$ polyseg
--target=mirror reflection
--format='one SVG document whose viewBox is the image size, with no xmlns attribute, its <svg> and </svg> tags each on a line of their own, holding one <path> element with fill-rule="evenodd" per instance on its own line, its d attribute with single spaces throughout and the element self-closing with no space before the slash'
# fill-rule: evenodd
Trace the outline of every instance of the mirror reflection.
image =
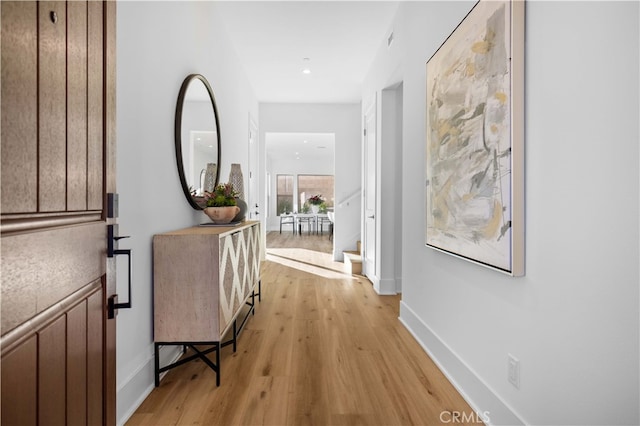
<svg viewBox="0 0 640 426">
<path fill-rule="evenodd" d="M 212 89 L 207 81 L 202 75 L 192 74 L 185 79 L 180 90 L 176 112 L 175 145 L 178 170 L 185 195 L 189 203 L 196 209 L 201 209 L 205 207 L 204 192 L 213 190 L 218 181 L 219 175 L 220 153 L 220 136 L 216 105 Z"/>
</svg>

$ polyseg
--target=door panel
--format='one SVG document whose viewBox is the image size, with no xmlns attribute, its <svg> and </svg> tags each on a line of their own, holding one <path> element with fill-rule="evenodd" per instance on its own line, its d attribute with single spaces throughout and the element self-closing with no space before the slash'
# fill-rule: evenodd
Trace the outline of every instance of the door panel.
<svg viewBox="0 0 640 426">
<path fill-rule="evenodd" d="M 102 280 L 98 280 L 72 295 L 3 336 L 2 375 L 2 424 L 36 424 L 36 412 L 41 424 L 102 424 L 102 416 L 103 328 L 102 303 L 103 297 Z M 28 416 L 24 411 L 33 412 L 33 417 Z"/>
<path fill-rule="evenodd" d="M 103 139 L 104 135 L 103 112 L 104 105 L 103 89 L 104 81 L 102 75 L 103 65 L 103 6 L 100 2 L 90 1 L 88 5 L 88 31 L 87 64 L 88 73 L 87 82 L 87 106 L 88 110 L 87 133 L 87 210 L 101 210 L 103 206 Z M 108 192 L 115 192 L 115 183 Z M 115 91 L 115 86 L 109 85 L 110 91 Z M 108 47 L 112 43 L 107 39 Z M 108 135 L 108 141 L 112 135 Z"/>
<path fill-rule="evenodd" d="M 103 258 L 106 248 L 106 233 L 104 229 L 104 221 L 36 232 L 22 233 L 2 236 L 2 256 L 1 260 L 2 274 L 1 302 L 2 314 L 1 330 L 3 334 L 56 303 L 69 294 L 92 282 L 105 273 L 105 262 Z"/>
<path fill-rule="evenodd" d="M 86 423 L 87 405 L 87 394 L 86 390 L 87 386 L 87 302 L 84 300 L 66 314 L 67 323 L 67 352 L 66 356 L 67 380 L 67 399 L 66 403 L 67 411 L 67 423 L 71 425 L 80 425 Z"/>
<path fill-rule="evenodd" d="M 49 425 L 64 425 L 66 421 L 65 410 L 66 381 L 65 372 L 65 349 L 66 344 L 65 333 L 65 317 L 61 316 L 49 325 L 38 334 L 38 414 L 40 422 L 44 421 Z"/>
<path fill-rule="evenodd" d="M 38 121 L 39 125 L 38 152 L 38 165 L 39 181 L 38 196 L 39 206 L 38 211 L 43 212 L 66 211 L 66 49 L 66 2 L 40 2 L 38 17 L 38 77 Z M 57 22 L 52 22 L 51 14 L 56 13 Z"/>
<path fill-rule="evenodd" d="M 2 357 L 1 385 L 2 403 L 1 418 L 0 423 L 4 425 L 36 425 L 37 419 L 37 408 L 35 395 L 37 391 L 37 337 L 33 335 L 13 350 L 8 351 Z"/>
<path fill-rule="evenodd" d="M 104 295 L 102 291 L 98 291 L 87 298 L 87 409 L 87 424 L 92 425 L 97 425 L 103 423 L 103 330 L 104 314 L 103 310 L 104 302 Z M 104 283 L 102 280 L 96 285 L 100 288 L 104 288 Z"/>
<path fill-rule="evenodd" d="M 87 3 L 78 1 L 67 2 L 68 25 L 67 62 L 67 199 L 67 210 L 72 211 L 86 210 L 87 206 L 87 55 Z"/>
<path fill-rule="evenodd" d="M 3 213 L 28 213 L 37 211 L 37 65 L 37 6 L 35 2 L 7 2 L 3 1 L 0 6 L 2 16 L 1 61 L 1 96 L 2 104 L 16 106 L 12 108 L 2 108 L 0 132 L 2 141 L 1 172 L 1 207 Z"/>
</svg>

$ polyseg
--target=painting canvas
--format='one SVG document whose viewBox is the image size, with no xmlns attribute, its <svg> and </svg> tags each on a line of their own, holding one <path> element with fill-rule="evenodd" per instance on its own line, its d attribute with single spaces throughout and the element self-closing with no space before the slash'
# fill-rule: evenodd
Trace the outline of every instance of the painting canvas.
<svg viewBox="0 0 640 426">
<path fill-rule="evenodd" d="M 513 275 L 524 274 L 523 153 L 523 109 L 524 3 L 520 1 L 486 1 L 480 0 L 427 63 L 426 192 L 426 244 L 431 247 Z"/>
</svg>

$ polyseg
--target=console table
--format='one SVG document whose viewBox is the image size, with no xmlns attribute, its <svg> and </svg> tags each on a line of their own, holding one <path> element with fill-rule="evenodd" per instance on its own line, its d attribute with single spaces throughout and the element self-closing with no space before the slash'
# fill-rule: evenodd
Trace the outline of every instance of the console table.
<svg viewBox="0 0 640 426">
<path fill-rule="evenodd" d="M 235 353 L 237 336 L 250 315 L 255 313 L 255 297 L 261 298 L 260 278 L 261 240 L 259 221 L 248 221 L 234 226 L 211 226 L 203 225 L 155 235 L 153 239 L 153 261 L 155 375 L 155 383 L 158 387 L 160 373 L 198 358 L 216 372 L 216 385 L 220 385 L 220 348 L 232 344 Z M 166 366 L 159 366 L 159 348 L 164 345 L 177 345 L 191 348 L 196 353 Z M 249 305 L 249 309 L 238 328 L 235 321 L 244 305 Z M 216 359 L 213 363 L 206 355 L 216 351 Z M 222 343 L 222 338 L 231 330 L 232 338 Z M 195 346 L 208 346 L 204 350 Z"/>
</svg>

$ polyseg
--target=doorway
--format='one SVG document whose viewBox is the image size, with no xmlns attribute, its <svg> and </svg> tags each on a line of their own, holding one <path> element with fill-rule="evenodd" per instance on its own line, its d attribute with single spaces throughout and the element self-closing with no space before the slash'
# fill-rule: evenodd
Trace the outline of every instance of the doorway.
<svg viewBox="0 0 640 426">
<path fill-rule="evenodd" d="M 267 193 L 269 209 L 267 213 L 266 230 L 276 232 L 280 235 L 295 237 L 289 240 L 290 244 L 304 244 L 302 237 L 323 240 L 323 246 L 329 244 L 332 253 L 333 245 L 330 232 L 332 228 L 328 220 L 329 212 L 333 211 L 335 200 L 334 172 L 335 168 L 335 133 L 265 133 L 266 159 L 266 172 L 271 178 Z M 310 199 L 317 196 L 322 199 L 316 213 Z M 267 237 L 267 249 L 271 240 Z"/>
<path fill-rule="evenodd" d="M 397 209 L 402 203 L 402 159 L 403 85 L 401 81 L 382 90 L 379 97 L 374 98 L 367 106 L 363 120 L 364 126 L 363 157 L 363 197 L 364 201 L 362 214 L 363 244 L 363 271 L 379 294 L 395 294 L 401 292 L 402 260 L 402 209 Z M 384 203 L 382 203 L 382 194 L 384 194 Z"/>
</svg>

